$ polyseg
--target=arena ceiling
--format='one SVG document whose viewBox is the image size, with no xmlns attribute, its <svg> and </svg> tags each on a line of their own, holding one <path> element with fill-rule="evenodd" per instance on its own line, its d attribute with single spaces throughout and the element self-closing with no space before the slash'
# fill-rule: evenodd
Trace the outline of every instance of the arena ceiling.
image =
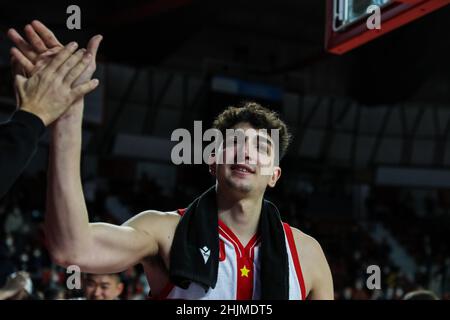
<svg viewBox="0 0 450 320">
<path fill-rule="evenodd" d="M 39 19 L 51 26 L 63 41 L 75 39 L 83 43 L 93 34 L 100 32 L 105 36 L 101 51 L 102 58 L 106 61 L 139 66 L 161 66 L 196 71 L 202 71 L 208 63 L 219 63 L 229 70 L 233 67 L 241 76 L 280 84 L 296 91 L 306 90 L 324 94 L 352 96 L 366 103 L 393 102 L 410 98 L 424 99 L 436 102 L 450 102 L 449 96 L 442 87 L 442 82 L 448 77 L 450 43 L 444 35 L 449 26 L 450 7 L 442 9 L 342 57 L 324 53 L 325 1 L 309 0 L 266 0 L 226 1 L 186 0 L 118 1 L 99 2 L 95 1 L 63 1 L 53 2 L 19 1 L 3 1 L 0 7 L 0 28 L 5 31 L 11 26 L 20 27 L 33 19 Z M 69 4 L 79 4 L 82 14 L 82 30 L 72 31 L 66 29 L 66 9 Z M 418 98 L 413 95 L 425 85 L 426 89 Z M 7 54 L 5 42 L 2 46 L 2 55 Z M 378 94 L 375 98 L 372 92 L 375 87 Z M 427 82 L 431 76 L 434 82 Z"/>
<path fill-rule="evenodd" d="M 335 56 L 324 52 L 325 1 L 309 0 L 270 0 L 223 1 L 189 0 L 111 1 L 103 3 L 91 1 L 61 1 L 49 4 L 18 0 L 1 2 L 0 7 L 0 29 L 5 32 L 9 26 L 19 27 L 34 19 L 39 19 L 51 27 L 63 42 L 75 39 L 83 44 L 94 33 L 102 33 L 105 37 L 100 53 L 100 59 L 108 69 L 108 89 L 104 100 L 110 105 L 105 127 L 96 134 L 93 150 L 101 150 L 104 143 L 107 150 L 115 149 L 110 143 L 118 133 L 166 136 L 172 127 L 203 116 L 209 105 L 195 109 L 188 108 L 202 88 L 206 73 L 220 74 L 281 87 L 288 95 L 284 102 L 285 113 L 289 115 L 289 123 L 301 137 L 294 144 L 293 155 L 320 165 L 365 166 L 381 164 L 435 166 L 450 166 L 450 128 L 450 42 L 446 36 L 450 19 L 450 8 L 446 7 L 342 56 Z M 67 6 L 74 3 L 82 8 L 82 30 L 70 31 L 65 27 Z M 0 55 L 5 66 L 8 59 L 8 44 L 3 35 Z M 153 102 L 149 106 L 149 87 L 155 87 Z"/>
</svg>

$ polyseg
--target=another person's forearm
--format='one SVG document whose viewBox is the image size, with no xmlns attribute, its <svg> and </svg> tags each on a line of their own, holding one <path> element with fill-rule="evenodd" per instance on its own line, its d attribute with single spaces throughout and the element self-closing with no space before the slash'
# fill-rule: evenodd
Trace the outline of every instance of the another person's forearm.
<svg viewBox="0 0 450 320">
<path fill-rule="evenodd" d="M 22 172 L 36 150 L 39 139 L 45 129 L 44 125 L 40 119 L 32 114 L 22 111 L 17 111 L 10 121 L 0 125 L 0 198 L 4 195 Z"/>
<path fill-rule="evenodd" d="M 70 264 L 83 258 L 91 244 L 91 236 L 87 210 L 83 193 L 80 175 L 81 140 L 82 112 L 73 112 L 69 109 L 69 114 L 56 122 L 52 128 L 50 150 L 47 193 L 47 212 L 45 220 L 46 235 L 50 251 L 54 259 L 61 264 Z M 78 102 L 73 108 L 82 108 L 82 102 Z"/>
</svg>

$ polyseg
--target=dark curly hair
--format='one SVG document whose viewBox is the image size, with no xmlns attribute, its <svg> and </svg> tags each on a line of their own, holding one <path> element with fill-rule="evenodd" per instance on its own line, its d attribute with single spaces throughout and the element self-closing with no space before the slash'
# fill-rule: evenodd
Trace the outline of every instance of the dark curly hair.
<svg viewBox="0 0 450 320">
<path fill-rule="evenodd" d="M 227 129 L 229 129 L 239 123 L 246 122 L 250 123 L 255 129 L 266 129 L 269 134 L 271 129 L 279 129 L 279 155 L 281 160 L 286 153 L 291 139 L 291 135 L 286 125 L 279 117 L 277 113 L 266 108 L 255 102 L 245 102 L 241 105 L 236 107 L 232 105 L 219 114 L 213 123 L 213 128 L 218 129 L 224 135 Z"/>
</svg>

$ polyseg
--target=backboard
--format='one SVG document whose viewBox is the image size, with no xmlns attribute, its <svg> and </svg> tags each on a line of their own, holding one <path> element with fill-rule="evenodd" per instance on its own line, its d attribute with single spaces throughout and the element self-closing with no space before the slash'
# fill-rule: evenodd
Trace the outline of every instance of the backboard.
<svg viewBox="0 0 450 320">
<path fill-rule="evenodd" d="M 391 31 L 449 4 L 450 0 L 326 0 L 326 23 L 325 46 L 327 51 L 336 54 L 343 54 Z M 380 29 L 370 29 L 367 25 L 367 21 L 374 13 L 367 8 L 374 5 L 379 8 L 380 16 Z"/>
</svg>

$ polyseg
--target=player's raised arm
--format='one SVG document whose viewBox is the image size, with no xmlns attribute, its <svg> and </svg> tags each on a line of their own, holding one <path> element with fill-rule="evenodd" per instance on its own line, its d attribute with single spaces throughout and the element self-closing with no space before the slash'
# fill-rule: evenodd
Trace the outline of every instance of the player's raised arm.
<svg viewBox="0 0 450 320">
<path fill-rule="evenodd" d="M 57 121 L 52 129 L 50 147 L 47 190 L 47 209 L 45 219 L 45 231 L 50 254 L 57 263 L 64 266 L 71 265 L 79 265 L 83 271 L 93 273 L 110 273 L 122 271 L 128 267 L 135 264 L 145 257 L 158 254 L 158 238 L 167 214 L 155 212 L 142 213 L 122 226 L 100 223 L 89 224 L 88 214 L 83 193 L 80 172 L 82 113 L 82 104 L 79 109 L 75 109 L 68 115 Z"/>
<path fill-rule="evenodd" d="M 60 265 L 79 265 L 83 271 L 94 273 L 108 273 L 121 271 L 134 264 L 144 257 L 158 253 L 158 244 L 156 240 L 167 215 L 163 213 L 153 212 L 144 212 L 121 226 L 102 223 L 89 224 L 80 176 L 81 135 L 83 108 L 83 99 L 78 99 L 63 116 L 52 124 L 47 192 L 47 209 L 45 221 L 45 228 L 48 248 L 53 259 Z M 34 21 L 25 27 L 25 37 L 21 36 L 16 30 L 12 29 L 7 34 L 15 45 L 11 52 L 17 73 L 20 69 L 28 76 L 33 74 L 42 67 L 49 67 L 55 64 L 56 55 L 62 50 L 62 45 L 51 31 L 39 21 Z M 90 40 L 87 47 L 87 53 L 93 57 L 87 66 L 74 68 L 74 72 L 68 74 L 64 79 L 73 82 L 74 87 L 90 81 L 96 67 L 95 59 L 102 36 L 97 35 Z"/>
<path fill-rule="evenodd" d="M 83 271 L 93 273 L 110 273 L 122 271 L 130 266 L 135 264 L 145 257 L 154 255 L 158 253 L 158 238 L 166 215 L 162 213 L 151 212 L 143 213 L 122 226 L 100 223 L 90 224 L 82 188 L 80 173 L 81 139 L 83 104 L 75 106 L 52 127 L 50 149 L 47 191 L 47 210 L 45 218 L 45 229 L 48 246 L 51 255 L 57 263 L 64 266 L 71 265 L 79 265 Z"/>
</svg>

